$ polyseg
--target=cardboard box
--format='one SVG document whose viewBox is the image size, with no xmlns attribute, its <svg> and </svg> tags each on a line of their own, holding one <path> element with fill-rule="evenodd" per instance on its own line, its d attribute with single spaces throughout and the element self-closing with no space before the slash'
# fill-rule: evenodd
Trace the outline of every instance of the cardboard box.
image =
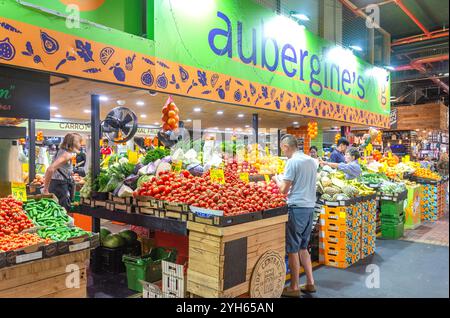
<svg viewBox="0 0 450 318">
<path fill-rule="evenodd" d="M 18 265 L 36 260 L 44 259 L 44 243 L 37 244 L 20 249 L 6 252 L 0 252 L 0 269 L 2 264 L 4 265 L 3 267 Z"/>
</svg>

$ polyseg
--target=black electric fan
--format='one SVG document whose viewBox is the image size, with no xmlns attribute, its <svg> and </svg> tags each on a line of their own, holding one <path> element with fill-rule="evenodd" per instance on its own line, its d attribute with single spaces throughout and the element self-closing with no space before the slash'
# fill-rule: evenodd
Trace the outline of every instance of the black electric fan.
<svg viewBox="0 0 450 318">
<path fill-rule="evenodd" d="M 129 109 L 125 107 L 116 107 L 109 112 L 105 119 L 101 124 L 102 131 L 103 135 L 107 137 L 107 139 L 116 143 L 124 143 L 132 139 L 137 131 L 138 125 L 137 121 L 137 117 L 135 113 Z"/>
</svg>

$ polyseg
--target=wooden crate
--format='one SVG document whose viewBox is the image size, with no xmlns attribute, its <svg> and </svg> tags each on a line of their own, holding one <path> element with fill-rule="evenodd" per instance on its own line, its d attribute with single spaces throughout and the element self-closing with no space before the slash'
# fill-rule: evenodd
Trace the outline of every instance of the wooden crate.
<svg viewBox="0 0 450 318">
<path fill-rule="evenodd" d="M 191 294 L 207 298 L 227 297 L 236 297 L 249 292 L 254 287 L 251 283 L 252 277 L 260 273 L 254 274 L 255 267 L 259 268 L 261 263 L 259 261 L 262 256 L 271 251 L 277 253 L 282 260 L 282 272 L 276 272 L 277 282 L 279 275 L 284 283 L 285 277 L 285 224 L 288 219 L 287 215 L 274 217 L 228 227 L 218 227 L 188 221 L 187 226 L 189 233 L 189 263 L 187 279 L 187 291 Z M 265 279 L 260 279 L 260 282 L 270 284 L 272 277 Z M 265 286 L 269 291 L 272 286 Z"/>
<path fill-rule="evenodd" d="M 70 253 L 47 259 L 40 260 L 20 265 L 5 268 L 0 270 L 0 298 L 85 298 L 87 294 L 87 276 L 86 271 L 90 255 L 90 250 L 84 250 L 78 252 Z M 76 281 L 70 278 L 69 275 L 72 277 L 79 277 L 79 288 L 71 288 L 67 286 L 66 282 L 72 283 Z M 67 266 L 70 265 L 73 267 L 74 272 L 67 272 L 72 269 Z"/>
</svg>

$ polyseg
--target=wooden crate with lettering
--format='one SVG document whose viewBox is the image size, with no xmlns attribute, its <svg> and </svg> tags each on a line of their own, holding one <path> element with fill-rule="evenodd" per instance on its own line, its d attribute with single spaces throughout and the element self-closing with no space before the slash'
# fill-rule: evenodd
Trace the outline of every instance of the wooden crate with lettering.
<svg viewBox="0 0 450 318">
<path fill-rule="evenodd" d="M 187 277 L 187 291 L 191 294 L 207 298 L 237 297 L 243 294 L 250 293 L 250 297 L 280 297 L 284 285 L 286 272 L 285 261 L 285 225 L 288 219 L 287 215 L 279 216 L 227 227 L 219 227 L 188 221 L 187 226 L 189 233 L 189 257 Z"/>
<path fill-rule="evenodd" d="M 62 255 L 51 258 L 39 260 L 24 264 L 4 268 L 0 270 L 0 298 L 85 298 L 87 295 L 87 276 L 86 272 L 91 250 L 83 250 L 76 252 Z M 74 285 L 68 287 L 67 282 Z M 75 279 L 70 279 L 69 275 L 73 277 Z"/>
</svg>

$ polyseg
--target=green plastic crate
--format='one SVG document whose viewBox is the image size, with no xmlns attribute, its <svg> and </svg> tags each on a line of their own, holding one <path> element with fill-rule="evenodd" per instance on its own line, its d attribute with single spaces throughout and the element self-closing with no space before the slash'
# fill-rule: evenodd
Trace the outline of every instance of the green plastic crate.
<svg viewBox="0 0 450 318">
<path fill-rule="evenodd" d="M 381 224 L 386 224 L 395 225 L 400 224 L 398 223 L 404 224 L 405 220 L 405 214 L 403 213 L 397 216 L 380 216 Z"/>
<path fill-rule="evenodd" d="M 385 200 L 381 200 L 380 206 L 381 214 L 382 217 L 397 217 L 402 214 L 404 213 L 404 208 L 405 200 L 404 200 L 397 202 Z"/>
<path fill-rule="evenodd" d="M 403 236 L 404 232 L 404 223 L 400 223 L 396 225 L 382 224 L 381 229 L 381 237 L 384 239 L 398 239 Z"/>
<path fill-rule="evenodd" d="M 143 287 L 139 280 L 150 282 L 155 282 L 162 279 L 162 268 L 161 264 L 163 260 L 171 262 L 175 262 L 177 254 L 175 249 L 160 248 L 153 248 L 149 254 L 140 257 L 128 255 L 124 255 L 122 259 L 126 267 L 128 288 L 138 292 L 142 292 Z"/>
</svg>

